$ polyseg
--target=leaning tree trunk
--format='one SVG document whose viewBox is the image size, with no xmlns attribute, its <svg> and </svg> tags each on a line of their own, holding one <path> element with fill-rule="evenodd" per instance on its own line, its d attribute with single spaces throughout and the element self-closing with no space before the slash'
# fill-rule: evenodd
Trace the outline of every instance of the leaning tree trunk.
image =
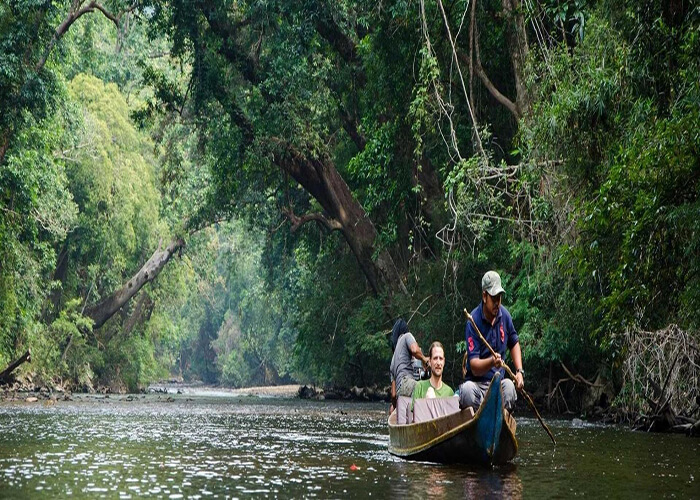
<svg viewBox="0 0 700 500">
<path fill-rule="evenodd" d="M 317 200 L 324 210 L 325 214 L 307 214 L 300 217 L 287 213 L 293 224 L 293 229 L 308 221 L 315 220 L 330 229 L 340 231 L 347 242 L 370 286 L 377 295 L 383 292 L 407 292 L 391 255 L 385 250 L 380 250 L 374 260 L 378 234 L 374 225 L 330 159 L 307 158 L 292 146 L 284 141 L 275 138 L 274 143 L 283 148 L 283 154 L 275 156 L 278 166 L 294 178 L 312 196 Z"/>
<path fill-rule="evenodd" d="M 28 349 L 21 357 L 15 360 L 9 364 L 7 368 L 0 373 L 0 385 L 10 382 L 12 372 L 22 364 L 25 362 L 31 362 L 31 353 Z"/>
<path fill-rule="evenodd" d="M 98 329 L 122 307 L 146 284 L 155 279 L 174 254 L 184 247 L 184 240 L 180 238 L 175 238 L 171 242 L 164 250 L 158 249 L 136 274 L 121 288 L 102 301 L 86 310 L 85 315 L 93 320 L 93 328 Z"/>
<path fill-rule="evenodd" d="M 379 251 L 375 260 L 377 232 L 374 225 L 329 158 L 310 158 L 283 139 L 272 137 L 264 140 L 281 154 L 274 154 L 274 161 L 278 167 L 297 181 L 323 208 L 325 214 L 306 214 L 298 217 L 290 211 L 287 215 L 295 228 L 313 219 L 330 229 L 341 231 L 374 292 L 380 293 L 406 290 L 390 254 L 384 250 Z M 202 13 L 213 33 L 224 42 L 217 51 L 251 85 L 261 84 L 257 61 L 250 56 L 250 51 L 236 44 L 240 34 L 240 27 L 230 21 L 215 0 L 203 0 L 201 4 Z M 333 21 L 331 16 L 321 12 L 315 21 L 320 34 L 345 62 L 356 67 L 360 82 L 365 81 L 354 44 Z M 232 120 L 240 129 L 242 136 L 241 147 L 246 148 L 257 138 L 254 126 L 236 103 L 236 99 L 229 86 L 215 78 L 208 78 L 207 83 L 216 98 L 227 111 Z M 365 144 L 364 139 L 353 132 L 352 117 L 346 117 L 343 125 L 350 128 L 349 134 L 360 148 Z M 275 98 L 262 91 L 262 96 L 271 104 L 275 104 Z"/>
</svg>

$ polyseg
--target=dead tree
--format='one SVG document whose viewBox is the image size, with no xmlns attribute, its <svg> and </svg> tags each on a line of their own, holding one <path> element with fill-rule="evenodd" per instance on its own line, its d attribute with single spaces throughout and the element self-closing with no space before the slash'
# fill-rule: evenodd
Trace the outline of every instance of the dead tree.
<svg viewBox="0 0 700 500">
<path fill-rule="evenodd" d="M 120 309 L 147 283 L 154 280 L 175 253 L 180 251 L 184 247 L 185 243 L 182 238 L 175 238 L 171 242 L 165 249 L 158 248 L 156 251 L 135 275 L 123 286 L 101 302 L 90 307 L 85 311 L 85 315 L 93 320 L 93 328 L 96 329 L 100 327 Z"/>
<path fill-rule="evenodd" d="M 13 371 L 25 362 L 31 362 L 31 353 L 28 349 L 23 355 L 8 365 L 8 367 L 0 373 L 0 385 L 9 383 L 11 380 L 11 375 Z"/>
</svg>

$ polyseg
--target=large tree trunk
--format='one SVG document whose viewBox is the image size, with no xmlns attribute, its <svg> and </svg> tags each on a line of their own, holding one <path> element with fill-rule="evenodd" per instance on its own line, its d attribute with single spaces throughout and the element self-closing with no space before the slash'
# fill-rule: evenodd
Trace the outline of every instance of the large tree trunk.
<svg viewBox="0 0 700 500">
<path fill-rule="evenodd" d="M 513 67 L 516 91 L 516 103 L 520 116 L 527 115 L 530 107 L 530 101 L 525 82 L 525 69 L 526 61 L 529 51 L 529 47 L 525 22 L 522 6 L 519 0 L 502 0 L 504 17 L 507 23 L 510 24 L 510 29 L 507 29 L 511 62 Z"/>
<path fill-rule="evenodd" d="M 184 240 L 180 238 L 175 238 L 171 242 L 164 250 L 158 249 L 136 274 L 121 288 L 99 303 L 87 309 L 84 315 L 94 320 L 93 329 L 99 328 L 133 297 L 145 284 L 155 279 L 174 254 L 184 247 Z"/>
<path fill-rule="evenodd" d="M 375 261 L 373 257 L 376 247 L 378 234 L 374 225 L 330 159 L 307 158 L 285 141 L 275 140 L 276 145 L 283 147 L 283 154 L 275 156 L 278 166 L 294 178 L 323 208 L 326 214 L 306 214 L 300 218 L 288 213 L 294 228 L 313 219 L 331 230 L 339 230 L 345 238 L 370 286 L 377 295 L 385 291 L 408 293 L 392 258 L 387 250 L 380 250 Z"/>
</svg>

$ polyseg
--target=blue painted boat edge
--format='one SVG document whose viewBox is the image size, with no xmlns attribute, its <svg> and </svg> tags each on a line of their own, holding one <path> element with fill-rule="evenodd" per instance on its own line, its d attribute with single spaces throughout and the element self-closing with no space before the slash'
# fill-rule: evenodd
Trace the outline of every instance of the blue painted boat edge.
<svg viewBox="0 0 700 500">
<path fill-rule="evenodd" d="M 501 390 L 501 375 L 497 372 L 492 379 L 491 383 L 482 403 L 480 410 L 480 416 L 477 422 L 476 439 L 480 449 L 484 455 L 482 460 L 486 463 L 492 463 L 495 452 L 498 448 L 501 430 L 503 423 L 503 400 Z"/>
</svg>

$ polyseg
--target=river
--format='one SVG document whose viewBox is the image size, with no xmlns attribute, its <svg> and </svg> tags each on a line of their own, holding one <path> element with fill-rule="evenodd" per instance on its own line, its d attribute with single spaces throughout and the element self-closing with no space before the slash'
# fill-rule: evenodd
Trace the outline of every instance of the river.
<svg viewBox="0 0 700 500">
<path fill-rule="evenodd" d="M 555 449 L 535 419 L 518 416 L 519 453 L 512 464 L 491 469 L 406 462 L 387 453 L 386 405 L 373 403 L 306 401 L 297 399 L 203 394 L 187 395 L 75 396 L 71 402 L 0 402 L 0 498 L 195 498 L 277 497 L 288 498 L 424 498 L 431 497 L 520 498 L 655 498 L 659 497 L 700 498 L 700 439 L 635 432 L 623 428 L 560 420 L 548 422 L 559 442 Z"/>
</svg>

